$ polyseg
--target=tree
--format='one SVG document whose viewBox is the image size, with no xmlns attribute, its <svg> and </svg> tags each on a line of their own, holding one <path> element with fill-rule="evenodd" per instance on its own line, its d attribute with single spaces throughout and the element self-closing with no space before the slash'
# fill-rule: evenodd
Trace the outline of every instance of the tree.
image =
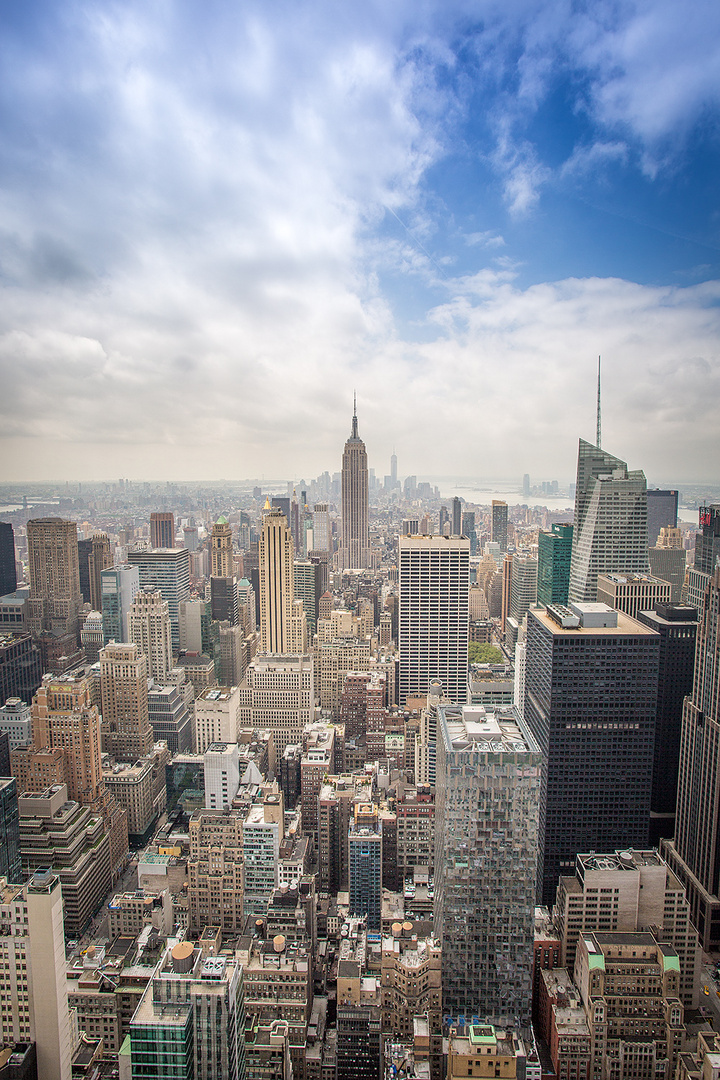
<svg viewBox="0 0 720 1080">
<path fill-rule="evenodd" d="M 499 663 L 503 663 L 504 657 L 500 649 L 487 643 L 469 642 L 469 663 L 481 663 L 486 664 Z"/>
</svg>

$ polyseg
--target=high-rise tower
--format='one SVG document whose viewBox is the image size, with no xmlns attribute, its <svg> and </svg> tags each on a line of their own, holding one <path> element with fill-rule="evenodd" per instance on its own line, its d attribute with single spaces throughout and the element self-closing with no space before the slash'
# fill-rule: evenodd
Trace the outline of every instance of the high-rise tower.
<svg viewBox="0 0 720 1080">
<path fill-rule="evenodd" d="M 720 565 L 715 570 L 706 589 L 698 631 L 692 694 L 685 698 L 682 724 L 675 837 L 674 843 L 667 843 L 665 851 L 668 861 L 685 885 L 694 923 L 705 951 L 715 948 L 720 940 L 720 808 L 717 779 L 720 768 Z"/>
<path fill-rule="evenodd" d="M 0 522 L 0 597 L 15 592 L 17 587 L 16 562 L 13 525 L 8 522 Z"/>
<path fill-rule="evenodd" d="M 122 644 L 111 642 L 100 653 L 102 709 L 102 733 L 103 749 L 122 761 L 133 761 L 151 752 L 153 744 L 153 733 L 149 718 L 147 671 L 147 660 L 136 644 Z"/>
<path fill-rule="evenodd" d="M 342 510 L 342 547 L 338 554 L 338 566 L 344 569 L 360 569 L 370 566 L 371 560 L 369 533 L 369 496 L 367 455 L 365 445 L 358 435 L 358 421 L 355 407 L 353 415 L 351 435 L 345 445 L 342 461 L 341 486 Z"/>
<path fill-rule="evenodd" d="M 233 577 L 234 570 L 233 561 L 232 530 L 225 516 L 220 516 L 212 527 L 211 546 L 211 577 Z"/>
<path fill-rule="evenodd" d="M 592 602 L 596 600 L 598 575 L 612 571 L 649 573 L 647 546 L 647 484 L 642 470 L 629 471 L 624 461 L 580 439 L 579 444 L 573 541 L 570 572 L 569 599 L 575 602 Z"/>
<path fill-rule="evenodd" d="M 508 504 L 504 501 L 498 500 L 492 500 L 491 533 L 491 540 L 499 544 L 502 552 L 507 551 Z"/>
<path fill-rule="evenodd" d="M 399 537 L 399 574 L 400 596 L 399 621 L 400 671 L 400 705 L 404 704 L 408 696 L 424 696 L 429 692 L 432 682 L 439 679 L 449 700 L 456 704 L 464 704 L 467 698 L 469 615 L 469 572 L 470 544 L 467 538 L 417 535 Z"/>
<path fill-rule="evenodd" d="M 261 650 L 266 653 L 290 654 L 305 653 L 307 645 L 307 627 L 302 601 L 295 601 L 294 590 L 294 548 L 293 539 L 284 514 L 266 501 L 263 517 L 263 526 L 259 546 L 260 607 L 261 631 Z"/>
<path fill-rule="evenodd" d="M 29 520 L 27 524 L 28 557 L 30 581 L 30 628 L 36 634 L 45 629 L 65 634 L 77 633 L 78 611 L 82 604 L 82 596 L 80 588 L 77 528 L 76 522 L 55 518 Z"/>
<path fill-rule="evenodd" d="M 175 545 L 175 533 L 174 516 L 172 512 L 152 512 L 150 524 L 151 532 L 151 548 L 173 548 Z"/>
<path fill-rule="evenodd" d="M 148 676 L 160 684 L 167 684 L 169 672 L 173 666 L 172 635 L 168 604 L 159 589 L 147 587 L 136 594 L 129 613 L 129 640 L 136 644 L 147 660 Z"/>
</svg>

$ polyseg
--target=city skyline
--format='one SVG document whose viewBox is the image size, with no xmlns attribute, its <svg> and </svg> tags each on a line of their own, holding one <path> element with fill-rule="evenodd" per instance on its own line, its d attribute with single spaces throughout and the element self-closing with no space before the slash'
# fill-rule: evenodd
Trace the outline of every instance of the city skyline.
<svg viewBox="0 0 720 1080">
<path fill-rule="evenodd" d="M 239 9 L 222 0 L 201 15 L 182 5 L 154 9 L 133 0 L 93 7 L 36 1 L 4 14 L 1 149 L 5 184 L 0 367 L 4 478 L 113 476 L 206 477 L 210 458 L 220 473 L 277 474 L 289 460 L 314 474 L 340 455 L 353 388 L 371 462 L 388 461 L 394 446 L 417 474 L 485 471 L 523 475 L 531 459 L 547 475 L 565 474 L 578 436 L 593 437 L 595 361 L 603 355 L 604 443 L 648 475 L 673 482 L 708 481 L 718 455 L 720 239 L 716 189 L 719 79 L 714 53 L 720 15 L 707 1 L 687 12 L 658 0 L 638 8 L 602 2 L 589 11 L 524 0 L 516 5 L 349 6 L 341 19 L 318 0 L 269 12 L 253 2 Z M 494 438 L 478 449 L 477 430 L 491 416 Z"/>
</svg>

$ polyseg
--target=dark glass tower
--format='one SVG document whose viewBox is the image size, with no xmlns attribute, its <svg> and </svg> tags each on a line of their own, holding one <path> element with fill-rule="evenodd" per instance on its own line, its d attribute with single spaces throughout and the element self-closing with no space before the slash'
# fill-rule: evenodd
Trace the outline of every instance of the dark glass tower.
<svg viewBox="0 0 720 1080">
<path fill-rule="evenodd" d="M 0 778 L 0 876 L 6 877 L 9 882 L 18 883 L 22 882 L 22 872 L 20 850 L 19 817 L 17 790 L 17 784 L 14 777 Z"/>
<path fill-rule="evenodd" d="M 0 522 L 0 596 L 5 596 L 15 591 L 17 587 L 14 535 L 12 524 L 7 522 Z"/>
<path fill-rule="evenodd" d="M 647 494 L 648 518 L 648 546 L 655 546 L 659 537 L 661 528 L 666 527 L 677 528 L 678 490 L 670 490 L 648 489 Z"/>
<path fill-rule="evenodd" d="M 538 884 L 538 903 L 552 904 L 560 874 L 572 873 L 577 853 L 646 846 L 648 841 L 652 779 L 659 648 L 659 635 L 624 614 L 596 604 L 574 604 L 569 608 L 532 609 L 528 611 L 524 716 L 543 753 Z"/>
<path fill-rule="evenodd" d="M 567 604 L 572 546 L 573 525 L 553 524 L 549 533 L 540 532 L 538 546 L 538 570 L 537 601 L 539 605 L 546 606 L 550 604 Z"/>
<path fill-rule="evenodd" d="M 697 610 L 684 605 L 658 605 L 655 611 L 640 611 L 637 619 L 660 635 L 658 693 L 656 714 L 654 759 L 651 804 L 650 841 L 654 846 L 662 839 L 674 836 L 681 731 L 684 697 L 692 691 L 697 627 Z"/>
</svg>

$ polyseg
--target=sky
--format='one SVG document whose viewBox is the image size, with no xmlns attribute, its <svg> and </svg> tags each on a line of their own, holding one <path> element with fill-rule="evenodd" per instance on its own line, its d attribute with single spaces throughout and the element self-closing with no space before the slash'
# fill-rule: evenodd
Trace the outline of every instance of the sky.
<svg viewBox="0 0 720 1080">
<path fill-rule="evenodd" d="M 0 38 L 0 480 L 179 479 L 303 476 L 338 470 L 357 391 L 359 428 L 378 476 L 387 473 L 394 446 L 400 474 L 572 479 L 579 436 L 594 441 L 597 356 L 603 365 L 603 446 L 658 484 L 720 481 L 720 4 L 704 0 L 681 6 L 676 0 L 513 0 L 360 2 L 223 0 L 29 0 L 2 8 Z"/>
</svg>

